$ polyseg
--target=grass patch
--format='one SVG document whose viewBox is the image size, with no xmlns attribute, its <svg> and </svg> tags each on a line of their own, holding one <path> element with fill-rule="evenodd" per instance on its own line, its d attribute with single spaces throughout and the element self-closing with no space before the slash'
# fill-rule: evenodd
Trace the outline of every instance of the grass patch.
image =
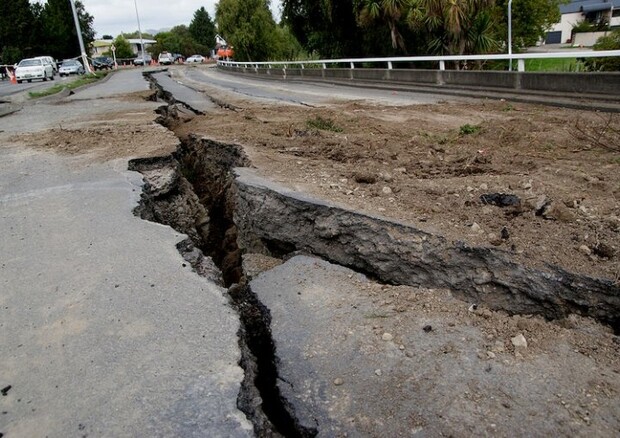
<svg viewBox="0 0 620 438">
<path fill-rule="evenodd" d="M 583 67 L 582 63 L 578 62 L 576 58 L 556 58 L 554 59 L 529 59 L 525 60 L 525 71 L 536 72 L 570 72 L 583 71 Z"/>
<path fill-rule="evenodd" d="M 70 82 L 62 84 L 57 84 L 49 88 L 42 91 L 30 92 L 29 93 L 30 98 L 35 99 L 43 97 L 50 96 L 56 94 L 60 92 L 66 88 L 70 90 L 92 83 L 96 82 L 107 76 L 108 72 L 99 72 L 89 75 L 85 75 L 81 76 Z"/>
<path fill-rule="evenodd" d="M 313 129 L 335 132 L 340 133 L 338 132 L 343 132 L 343 129 L 337 126 L 332 119 L 325 119 L 317 115 L 314 119 L 310 119 L 306 121 L 306 125 L 310 128 Z"/>
<path fill-rule="evenodd" d="M 481 129 L 481 126 L 477 125 L 475 125 L 465 124 L 460 127 L 459 132 L 460 135 L 469 135 L 478 133 Z"/>
</svg>

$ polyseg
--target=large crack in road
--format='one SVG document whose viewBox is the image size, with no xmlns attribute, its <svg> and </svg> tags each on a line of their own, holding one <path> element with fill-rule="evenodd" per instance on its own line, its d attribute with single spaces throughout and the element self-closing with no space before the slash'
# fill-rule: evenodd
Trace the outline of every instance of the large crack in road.
<svg viewBox="0 0 620 438">
<path fill-rule="evenodd" d="M 536 271 L 517 265 L 502 251 L 449 244 L 442 238 L 402 224 L 361 214 L 288 192 L 266 181 L 256 178 L 248 168 L 251 164 L 240 146 L 221 143 L 191 135 L 183 139 L 175 154 L 166 157 L 131 160 L 129 168 L 143 173 L 145 183 L 142 201 L 135 213 L 145 219 L 162 223 L 188 235 L 188 239 L 179 245 L 179 250 L 198 273 L 227 288 L 232 304 L 239 313 L 242 324 L 239 341 L 243 355 L 241 365 L 246 373 L 237 405 L 252 420 L 257 436 L 315 436 L 320 430 L 302 425 L 296 418 L 294 409 L 278 390 L 278 356 L 270 328 L 270 312 L 252 291 L 242 268 L 243 251 L 281 257 L 299 252 L 308 253 L 366 274 L 388 284 L 419 285 L 450 288 L 459 298 L 516 314 L 540 314 L 549 319 L 563 318 L 572 313 L 590 316 L 619 330 L 620 290 L 612 282 L 567 272 L 557 267 L 551 267 L 549 272 Z M 172 129 L 190 108 L 176 104 L 171 93 L 156 86 L 158 97 L 169 103 L 160 108 L 160 123 Z"/>
</svg>

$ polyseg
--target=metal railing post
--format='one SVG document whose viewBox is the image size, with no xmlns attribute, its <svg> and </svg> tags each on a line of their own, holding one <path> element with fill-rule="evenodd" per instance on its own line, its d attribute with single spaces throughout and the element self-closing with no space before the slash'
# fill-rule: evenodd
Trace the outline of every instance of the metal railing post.
<svg viewBox="0 0 620 438">
<path fill-rule="evenodd" d="M 443 71 L 445 70 L 445 62 L 444 60 L 440 60 L 439 63 L 440 70 Z"/>
</svg>

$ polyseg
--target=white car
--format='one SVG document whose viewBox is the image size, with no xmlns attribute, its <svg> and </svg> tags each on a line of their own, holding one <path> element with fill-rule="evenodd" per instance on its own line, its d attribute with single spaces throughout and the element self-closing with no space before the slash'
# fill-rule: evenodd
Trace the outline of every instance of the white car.
<svg viewBox="0 0 620 438">
<path fill-rule="evenodd" d="M 41 59 L 44 63 L 48 63 L 52 65 L 54 72 L 54 73 L 58 73 L 58 66 L 56 61 L 50 56 L 37 56 L 39 57 L 35 57 L 35 59 Z"/>
<path fill-rule="evenodd" d="M 174 60 L 171 54 L 167 52 L 161 52 L 158 57 L 158 63 L 162 65 L 168 65 L 173 64 Z"/>
<path fill-rule="evenodd" d="M 200 63 L 204 62 L 205 59 L 206 58 L 201 55 L 192 55 L 186 59 L 186 63 Z"/>
<path fill-rule="evenodd" d="M 15 70 L 16 81 L 21 84 L 24 80 L 30 82 L 34 79 L 41 79 L 46 82 L 48 78 L 54 81 L 54 73 L 52 65 L 43 61 L 42 59 L 32 58 L 21 60 Z"/>
</svg>

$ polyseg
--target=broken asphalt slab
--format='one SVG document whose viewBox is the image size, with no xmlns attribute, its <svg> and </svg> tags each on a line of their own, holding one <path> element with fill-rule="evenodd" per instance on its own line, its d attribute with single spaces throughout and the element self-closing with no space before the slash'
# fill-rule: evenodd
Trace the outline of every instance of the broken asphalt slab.
<svg viewBox="0 0 620 438">
<path fill-rule="evenodd" d="M 142 181 L 138 173 L 126 171 L 126 160 L 86 163 L 83 158 L 73 158 L 35 150 L 5 141 L 0 151 L 0 340 L 0 388 L 9 388 L 0 399 L 0 433 L 8 436 L 253 436 L 253 427 L 236 405 L 242 379 L 238 341 L 239 319 L 228 303 L 225 290 L 197 275 L 179 254 L 175 245 L 186 237 L 167 227 L 141 220 L 133 214 L 141 193 Z M 132 91 L 143 91 L 145 82 L 139 71 L 116 74 L 140 86 Z M 11 116 L 10 124 L 45 127 L 45 120 L 19 123 L 21 113 Z M 99 98 L 110 95 L 105 90 L 113 81 L 88 89 Z M 45 110 L 25 114 L 49 120 Z M 71 120 L 66 108 L 63 118 Z M 111 105 L 102 105 L 104 113 Z"/>
<path fill-rule="evenodd" d="M 156 73 L 151 73 L 156 82 L 157 86 L 163 91 L 174 97 L 174 102 L 179 102 L 198 114 L 203 114 L 211 110 L 218 108 L 218 106 L 210 100 L 207 96 L 180 83 L 170 78 L 168 72 L 160 72 Z"/>
<path fill-rule="evenodd" d="M 303 427 L 319 430 L 318 436 L 493 436 L 601 435 L 614 434 L 620 426 L 617 391 L 613 390 L 604 395 L 595 388 L 618 388 L 614 359 L 586 356 L 572 346 L 565 336 L 568 332 L 549 330 L 550 340 L 540 339 L 542 327 L 553 327 L 541 320 L 513 317 L 487 310 L 469 312 L 467 303 L 454 298 L 445 290 L 380 285 L 349 269 L 307 256 L 295 256 L 284 263 L 255 277 L 250 284 L 252 290 L 270 313 L 280 391 L 290 409 Z M 509 340 L 522 331 L 530 340 L 529 348 L 515 347 Z M 592 333 L 593 345 L 604 336 L 612 346 L 611 336 Z"/>
</svg>

